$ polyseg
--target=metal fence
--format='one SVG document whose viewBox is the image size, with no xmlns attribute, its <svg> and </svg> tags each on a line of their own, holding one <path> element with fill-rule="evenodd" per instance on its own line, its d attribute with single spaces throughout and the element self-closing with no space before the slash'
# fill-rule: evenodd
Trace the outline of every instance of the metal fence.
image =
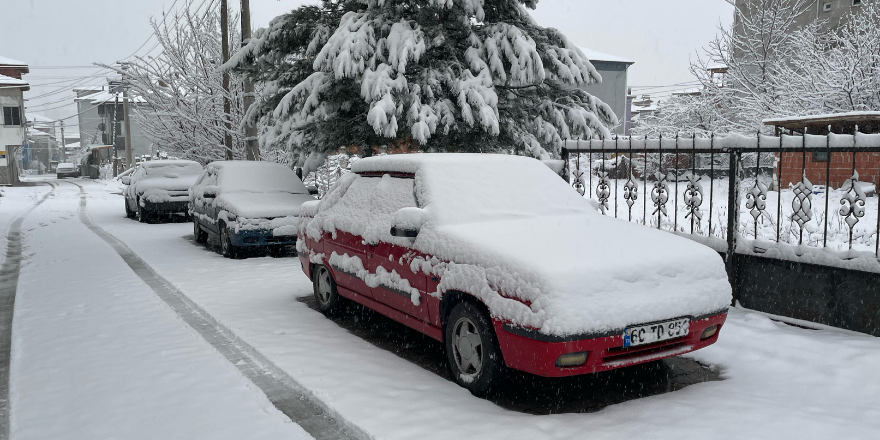
<svg viewBox="0 0 880 440">
<path fill-rule="evenodd" d="M 858 272 L 880 274 L 880 206 L 877 195 L 880 184 L 880 134 L 864 134 L 744 136 L 740 135 L 662 138 L 617 137 L 610 139 L 569 140 L 563 150 L 564 167 L 563 176 L 582 194 L 592 199 L 603 214 L 669 231 L 703 243 L 722 253 L 737 295 L 738 256 L 744 255 L 855 271 L 852 276 L 859 276 Z"/>
</svg>

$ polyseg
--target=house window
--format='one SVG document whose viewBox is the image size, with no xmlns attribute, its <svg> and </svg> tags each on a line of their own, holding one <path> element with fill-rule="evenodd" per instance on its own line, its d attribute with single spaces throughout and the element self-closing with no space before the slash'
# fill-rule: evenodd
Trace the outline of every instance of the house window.
<svg viewBox="0 0 880 440">
<path fill-rule="evenodd" d="M 9 126 L 21 126 L 21 116 L 19 107 L 3 107 L 3 121 L 4 125 Z"/>
<path fill-rule="evenodd" d="M 832 7 L 832 3 L 830 2 L 825 2 L 823 5 L 823 11 L 826 12 L 831 11 Z"/>
<path fill-rule="evenodd" d="M 852 0 L 852 6 L 860 6 L 862 4 L 862 0 Z"/>
</svg>

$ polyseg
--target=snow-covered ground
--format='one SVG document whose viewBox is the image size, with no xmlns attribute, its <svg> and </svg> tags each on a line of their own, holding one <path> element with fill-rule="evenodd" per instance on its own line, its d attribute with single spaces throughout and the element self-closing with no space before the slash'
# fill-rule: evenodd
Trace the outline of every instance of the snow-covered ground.
<svg viewBox="0 0 880 440">
<path fill-rule="evenodd" d="M 172 311 L 131 270 L 107 243 L 91 232 L 77 217 L 80 205 L 79 188 L 66 182 L 58 182 L 53 196 L 30 213 L 22 225 L 24 257 L 15 301 L 10 380 L 10 439 L 173 439 L 209 438 L 214 439 L 306 439 L 312 437 L 275 408 L 256 387 Z M 50 187 L 5 188 L 4 203 L 14 200 L 18 211 L 25 210 Z M 115 194 L 114 209 L 122 209 L 122 196 Z M 86 183 L 91 190 L 106 194 L 100 185 Z"/>
<path fill-rule="evenodd" d="M 533 415 L 511 410 L 473 396 L 444 377 L 379 347 L 335 324 L 296 299 L 311 295 L 311 285 L 294 258 L 226 260 L 209 248 L 193 245 L 190 223 L 145 225 L 125 218 L 118 188 L 87 182 L 88 212 L 97 224 L 127 244 L 138 255 L 206 311 L 291 376 L 340 417 L 375 438 L 392 439 L 474 438 L 503 439 L 563 438 L 776 439 L 874 438 L 880 427 L 880 378 L 875 371 L 880 362 L 880 339 L 835 329 L 812 330 L 789 326 L 748 311 L 733 309 L 716 345 L 688 356 L 721 371 L 722 380 L 700 383 L 675 391 L 611 405 L 596 412 Z M 79 262 L 64 262 L 72 267 L 87 266 L 87 258 L 101 275 L 84 282 L 92 289 L 76 289 L 76 294 L 97 298 L 120 292 L 125 268 L 103 263 L 112 256 L 93 254 Z M 117 310 L 136 322 L 142 322 L 141 313 L 155 314 L 152 325 L 161 325 L 161 313 L 139 303 L 140 310 Z M 71 219 L 61 222 L 84 241 L 102 245 Z M 59 402 L 45 402 L 44 414 L 72 396 L 47 388 L 40 395 L 54 395 Z M 224 376 L 231 390 L 241 386 L 219 367 L 199 377 Z M 76 316 L 81 299 L 61 299 L 66 314 Z M 58 244 L 43 243 L 31 249 L 39 253 L 64 252 Z M 84 366 L 101 369 L 101 364 L 70 351 L 70 355 Z M 186 332 L 179 338 L 157 337 L 156 344 L 184 344 Z M 142 402 L 145 411 L 165 411 L 155 401 Z M 51 290 L 53 296 L 73 296 L 70 283 L 63 292 Z M 87 326 L 69 332 L 86 331 L 94 344 L 96 333 Z M 256 399 L 245 393 L 234 400 L 245 404 Z M 27 354 L 28 343 L 17 338 L 17 347 Z M 93 316 L 104 321 L 115 321 L 111 313 Z M 25 243 L 42 240 L 37 233 L 26 236 Z M 27 269 L 32 284 L 36 267 L 32 261 Z M 67 243 L 60 236 L 46 235 L 46 240 Z M 124 390 L 130 377 L 120 376 L 120 391 Z M 29 352 L 36 363 L 42 350 Z M 124 401 L 133 398 L 123 391 L 118 397 Z M 129 286 L 125 298 L 140 290 Z M 51 260 L 55 256 L 45 255 L 36 259 Z M 170 369 L 190 361 L 182 359 Z M 40 306 L 53 307 L 46 299 Z M 41 355 L 52 360 L 52 352 Z"/>
</svg>

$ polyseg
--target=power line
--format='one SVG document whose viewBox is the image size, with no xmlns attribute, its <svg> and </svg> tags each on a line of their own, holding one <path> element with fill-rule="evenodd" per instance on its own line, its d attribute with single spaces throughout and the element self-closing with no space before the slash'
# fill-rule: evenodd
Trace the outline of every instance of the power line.
<svg viewBox="0 0 880 440">
<path fill-rule="evenodd" d="M 145 41 L 132 53 L 128 56 L 122 59 L 127 60 L 131 58 L 137 54 L 137 52 L 141 50 L 155 35 L 155 33 L 151 33 Z M 166 18 L 167 20 L 168 13 L 164 13 L 160 25 L 165 23 Z M 175 5 L 177 4 L 178 0 L 174 0 L 174 1 L 169 9 L 169 12 L 173 10 Z"/>
</svg>

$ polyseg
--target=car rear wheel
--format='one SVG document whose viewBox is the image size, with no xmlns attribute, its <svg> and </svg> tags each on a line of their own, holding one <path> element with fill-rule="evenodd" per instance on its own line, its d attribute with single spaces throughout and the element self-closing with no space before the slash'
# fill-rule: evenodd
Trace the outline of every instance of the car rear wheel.
<svg viewBox="0 0 880 440">
<path fill-rule="evenodd" d="M 331 316 L 338 311 L 341 305 L 341 298 L 338 293 L 336 284 L 332 277 L 329 270 L 324 266 L 320 265 L 316 266 L 314 274 L 312 278 L 313 282 L 313 291 L 319 310 L 327 316 Z"/>
<path fill-rule="evenodd" d="M 238 248 L 232 244 L 228 229 L 225 224 L 221 224 L 219 228 L 220 230 L 220 238 L 221 252 L 224 257 L 232 259 L 239 259 L 240 252 Z"/>
<path fill-rule="evenodd" d="M 194 241 L 199 244 L 205 244 L 208 240 L 208 236 L 207 232 L 203 231 L 200 226 L 197 218 L 193 217 L 194 233 Z"/>
<path fill-rule="evenodd" d="M 445 331 L 445 344 L 450 372 L 457 383 L 479 397 L 490 395 L 500 387 L 507 370 L 490 320 L 484 311 L 471 301 L 465 301 L 456 305 L 450 314 Z"/>
</svg>

